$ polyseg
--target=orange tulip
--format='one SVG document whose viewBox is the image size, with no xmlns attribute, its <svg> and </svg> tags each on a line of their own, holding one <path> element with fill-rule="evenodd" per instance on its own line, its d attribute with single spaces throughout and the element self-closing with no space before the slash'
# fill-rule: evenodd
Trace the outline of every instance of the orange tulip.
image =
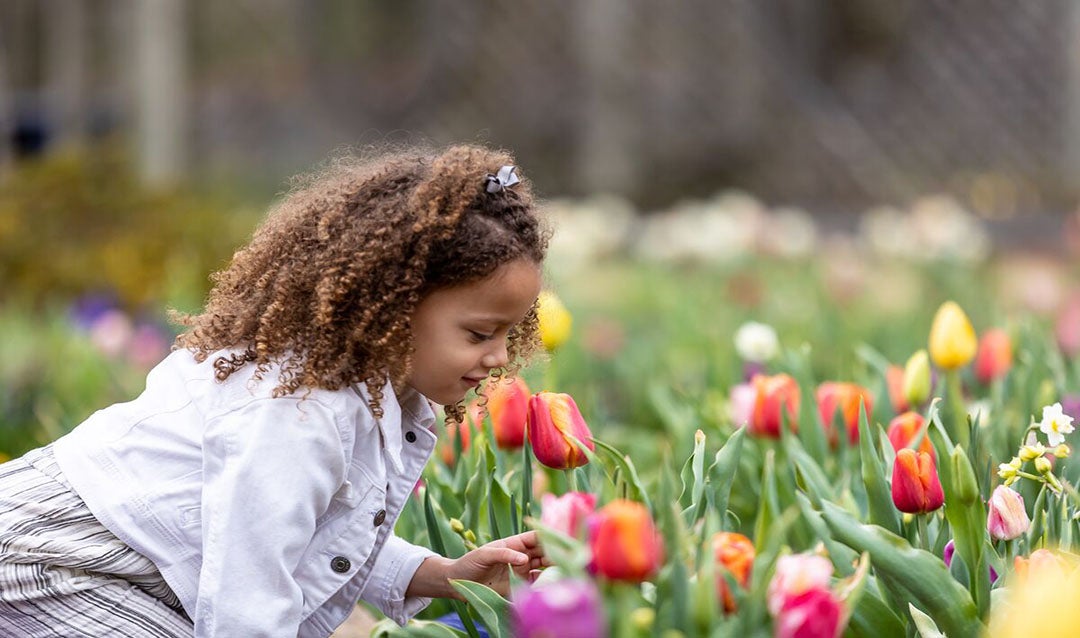
<svg viewBox="0 0 1080 638">
<path fill-rule="evenodd" d="M 835 446 L 837 437 L 833 429 L 833 420 L 835 413 L 839 410 L 841 418 L 847 429 L 849 442 L 855 445 L 859 439 L 859 411 L 860 399 L 865 406 L 865 410 L 868 416 L 872 412 L 873 396 L 868 389 L 853 383 L 839 382 L 825 382 L 820 385 L 816 392 L 819 413 L 823 422 L 831 444 Z"/>
<path fill-rule="evenodd" d="M 589 544 L 592 555 L 590 570 L 612 580 L 638 582 L 646 580 L 658 570 L 663 560 L 663 545 L 648 509 L 642 503 L 622 499 L 611 502 L 589 517 Z"/>
<path fill-rule="evenodd" d="M 529 440 L 536 458 L 543 464 L 554 469 L 568 469 L 588 464 L 588 457 L 570 437 L 574 437 L 591 451 L 595 449 L 591 433 L 572 397 L 567 394 L 540 392 L 531 397 L 528 404 L 527 419 L 527 428 Z"/>
<path fill-rule="evenodd" d="M 886 373 L 886 382 L 889 398 L 893 408 L 896 413 L 901 413 L 909 410 L 909 404 L 904 392 L 904 367 L 893 364 L 888 366 Z"/>
<path fill-rule="evenodd" d="M 920 413 L 910 411 L 898 415 L 891 420 L 887 430 L 888 439 L 896 451 L 910 447 L 911 443 L 922 430 L 925 424 L 925 419 Z M 924 435 L 918 447 L 918 451 L 930 455 L 931 459 L 936 460 L 935 450 L 928 436 Z"/>
<path fill-rule="evenodd" d="M 1013 356 L 1011 338 L 1003 329 L 994 328 L 986 331 L 980 339 L 974 365 L 974 373 L 979 382 L 985 385 L 996 379 L 1005 375 L 1012 366 Z"/>
<path fill-rule="evenodd" d="M 791 376 L 783 374 L 769 376 L 756 374 L 751 380 L 756 392 L 755 400 L 749 424 L 751 434 L 771 438 L 779 438 L 780 434 L 782 408 L 786 413 L 786 421 L 792 433 L 797 431 L 800 402 L 800 389 L 797 383 Z"/>
<path fill-rule="evenodd" d="M 500 379 L 492 382 L 490 389 L 486 390 L 487 398 L 487 409 L 490 414 L 496 443 L 500 449 L 515 450 L 523 446 L 525 433 L 530 392 L 524 381 L 517 377 L 505 379 Z"/>
<path fill-rule="evenodd" d="M 740 533 L 726 532 L 717 532 L 712 539 L 712 548 L 716 564 L 731 573 L 737 583 L 743 587 L 747 586 L 756 553 L 755 549 L 750 539 Z M 736 611 L 736 603 L 725 578 L 722 574 L 717 574 L 716 578 L 718 595 L 723 602 L 725 612 L 730 613 Z"/>
<path fill-rule="evenodd" d="M 936 510 L 944 504 L 944 495 L 934 462 L 930 455 L 907 448 L 897 451 L 892 478 L 892 498 L 897 509 L 906 513 L 924 513 Z"/>
</svg>

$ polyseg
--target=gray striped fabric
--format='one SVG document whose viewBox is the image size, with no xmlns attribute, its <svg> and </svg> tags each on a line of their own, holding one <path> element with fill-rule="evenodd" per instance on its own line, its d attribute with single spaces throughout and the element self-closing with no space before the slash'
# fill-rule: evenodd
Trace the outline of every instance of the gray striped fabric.
<svg viewBox="0 0 1080 638">
<path fill-rule="evenodd" d="M 190 638 L 194 633 L 193 626 L 154 564 L 103 528 L 66 481 L 47 446 L 0 465 L 0 636 L 35 638 L 118 637 Z"/>
</svg>

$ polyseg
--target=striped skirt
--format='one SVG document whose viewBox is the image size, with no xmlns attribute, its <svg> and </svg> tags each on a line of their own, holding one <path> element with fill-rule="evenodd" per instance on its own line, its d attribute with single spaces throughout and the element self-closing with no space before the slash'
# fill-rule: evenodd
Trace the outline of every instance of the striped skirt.
<svg viewBox="0 0 1080 638">
<path fill-rule="evenodd" d="M 0 465 L 0 636 L 67 638 L 85 637 L 190 638 L 194 633 L 193 626 L 155 565 L 102 526 L 66 481 L 47 446 Z"/>
</svg>

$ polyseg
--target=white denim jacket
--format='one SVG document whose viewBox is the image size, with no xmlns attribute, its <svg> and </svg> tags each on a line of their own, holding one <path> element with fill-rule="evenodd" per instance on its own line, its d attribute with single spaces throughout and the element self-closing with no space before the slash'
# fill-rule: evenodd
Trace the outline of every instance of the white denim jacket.
<svg viewBox="0 0 1080 638">
<path fill-rule="evenodd" d="M 352 611 L 358 599 L 367 600 L 402 625 L 431 601 L 404 594 L 420 562 L 435 553 L 400 540 L 391 531 L 435 444 L 433 411 L 425 398 L 412 390 L 397 398 L 389 384 L 383 389 L 383 417 L 376 420 L 367 404 L 367 390 L 298 392 L 294 397 L 270 398 L 278 380 L 277 367 L 271 367 L 259 383 L 251 379 L 252 367 L 245 367 L 221 383 L 214 380 L 213 355 L 200 365 L 187 350 L 175 351 L 149 373 L 145 390 L 137 399 L 99 411 L 53 445 L 60 467 L 94 515 L 124 542 L 153 560 L 195 624 L 195 636 L 229 638 L 328 636 Z"/>
</svg>

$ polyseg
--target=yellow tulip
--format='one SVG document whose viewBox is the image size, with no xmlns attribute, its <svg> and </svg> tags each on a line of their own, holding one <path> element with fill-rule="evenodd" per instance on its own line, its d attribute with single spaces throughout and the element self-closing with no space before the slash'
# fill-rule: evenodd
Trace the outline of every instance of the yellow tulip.
<svg viewBox="0 0 1080 638">
<path fill-rule="evenodd" d="M 976 354 L 978 344 L 975 332 L 968 318 L 959 305 L 952 301 L 947 301 L 938 309 L 932 324 L 929 341 L 929 350 L 931 358 L 937 366 L 945 370 L 955 370 L 968 364 Z"/>
<path fill-rule="evenodd" d="M 538 313 L 540 337 L 545 348 L 550 352 L 561 346 L 570 337 L 572 325 L 572 317 L 559 298 L 551 291 L 542 291 L 539 296 L 539 304 Z"/>
</svg>

